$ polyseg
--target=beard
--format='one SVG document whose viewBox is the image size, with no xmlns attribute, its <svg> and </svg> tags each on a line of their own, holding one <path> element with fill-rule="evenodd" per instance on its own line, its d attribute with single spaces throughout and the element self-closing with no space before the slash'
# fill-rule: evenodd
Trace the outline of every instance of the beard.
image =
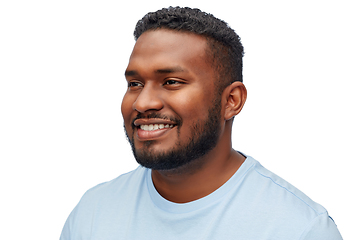
<svg viewBox="0 0 360 240">
<path fill-rule="evenodd" d="M 173 148 L 167 151 L 160 152 L 156 152 L 150 149 L 136 149 L 134 142 L 134 135 L 130 138 L 124 126 L 125 132 L 132 149 L 135 158 L 138 163 L 143 166 L 155 170 L 173 170 L 191 163 L 205 155 L 213 149 L 217 145 L 220 133 L 221 105 L 221 98 L 217 97 L 214 102 L 213 106 L 208 111 L 208 118 L 203 121 L 199 121 L 192 126 L 192 134 L 187 143 L 181 143 L 179 139 Z M 177 125 L 178 129 L 178 136 L 179 138 L 182 124 L 181 120 L 176 120 L 179 124 Z M 148 141 L 144 146 L 150 146 L 153 141 Z M 159 117 L 163 119 L 167 117 Z"/>
</svg>

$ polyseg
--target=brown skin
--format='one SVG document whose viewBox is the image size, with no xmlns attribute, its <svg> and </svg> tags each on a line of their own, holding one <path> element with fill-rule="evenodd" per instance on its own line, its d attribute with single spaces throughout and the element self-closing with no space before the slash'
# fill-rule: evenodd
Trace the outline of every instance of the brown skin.
<svg viewBox="0 0 360 240">
<path fill-rule="evenodd" d="M 178 144 L 186 144 L 193 130 L 192 126 L 200 121 L 205 121 L 208 116 L 208 109 L 212 106 L 214 98 L 217 94 L 215 74 L 206 53 L 207 43 L 205 37 L 189 33 L 161 29 L 143 33 L 137 41 L 132 52 L 126 72 L 126 76 L 129 86 L 122 103 L 122 112 L 124 119 L 125 128 L 129 136 L 134 136 L 134 142 L 136 149 L 157 152 L 165 152 Z M 219 140 L 215 148 L 199 159 L 179 168 L 170 170 L 152 170 L 152 178 L 157 191 L 167 200 L 178 203 L 190 202 L 208 195 L 220 187 L 234 174 L 244 161 L 245 157 L 233 150 L 231 142 L 231 133 L 233 117 L 240 112 L 246 100 L 246 87 L 240 82 L 235 82 L 224 90 L 221 96 L 221 128 Z M 132 129 L 133 119 L 140 113 L 146 115 L 155 112 L 165 116 L 181 118 L 183 122 L 182 126 L 178 129 L 179 126 L 152 134 L 142 133 L 138 128 Z M 142 120 L 137 124 L 171 123 L 156 119 Z"/>
</svg>

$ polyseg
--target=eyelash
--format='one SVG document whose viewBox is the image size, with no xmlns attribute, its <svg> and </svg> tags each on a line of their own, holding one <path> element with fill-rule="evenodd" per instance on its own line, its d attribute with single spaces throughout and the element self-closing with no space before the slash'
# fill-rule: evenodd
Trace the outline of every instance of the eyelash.
<svg viewBox="0 0 360 240">
<path fill-rule="evenodd" d="M 139 85 L 143 85 L 141 83 L 137 82 L 129 82 L 128 85 L 129 89 L 131 87 L 138 87 Z"/>
<path fill-rule="evenodd" d="M 183 82 L 177 80 L 171 79 L 170 80 L 166 80 L 163 85 L 164 86 L 169 86 L 174 85 L 183 84 Z M 143 83 L 136 81 L 131 81 L 129 82 L 128 83 L 128 88 L 142 87 L 143 85 Z"/>
<path fill-rule="evenodd" d="M 170 79 L 172 80 L 168 80 L 163 84 L 165 85 L 169 85 L 178 84 L 176 83 L 180 84 L 182 83 L 182 82 L 175 80 L 174 80 Z M 171 82 L 173 83 L 170 83 Z"/>
</svg>

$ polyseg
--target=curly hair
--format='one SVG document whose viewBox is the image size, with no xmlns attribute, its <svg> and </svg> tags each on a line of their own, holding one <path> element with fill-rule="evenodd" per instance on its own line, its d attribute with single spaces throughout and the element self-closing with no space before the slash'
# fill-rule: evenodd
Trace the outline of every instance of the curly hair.
<svg viewBox="0 0 360 240">
<path fill-rule="evenodd" d="M 242 67 L 243 47 L 241 43 L 240 38 L 233 29 L 230 28 L 226 22 L 215 17 L 211 14 L 203 12 L 198 9 L 175 7 L 170 7 L 168 8 L 164 8 L 155 12 L 151 12 L 145 15 L 142 19 L 137 22 L 134 32 L 135 41 L 139 38 L 141 34 L 149 30 L 154 30 L 162 28 L 178 31 L 185 31 L 204 36 L 207 40 L 209 48 L 208 54 L 213 58 L 211 60 L 219 81 L 217 81 L 221 93 L 225 87 L 236 81 L 242 82 Z"/>
</svg>

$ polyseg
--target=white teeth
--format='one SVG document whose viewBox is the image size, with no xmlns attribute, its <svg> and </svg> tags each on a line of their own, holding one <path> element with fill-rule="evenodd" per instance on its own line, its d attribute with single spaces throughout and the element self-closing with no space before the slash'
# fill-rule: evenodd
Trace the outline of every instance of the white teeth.
<svg viewBox="0 0 360 240">
<path fill-rule="evenodd" d="M 174 125 L 165 124 L 167 125 L 161 124 L 150 124 L 148 125 L 140 125 L 140 128 L 143 130 L 148 131 L 152 131 L 165 128 L 172 128 L 173 126 Z"/>
</svg>

